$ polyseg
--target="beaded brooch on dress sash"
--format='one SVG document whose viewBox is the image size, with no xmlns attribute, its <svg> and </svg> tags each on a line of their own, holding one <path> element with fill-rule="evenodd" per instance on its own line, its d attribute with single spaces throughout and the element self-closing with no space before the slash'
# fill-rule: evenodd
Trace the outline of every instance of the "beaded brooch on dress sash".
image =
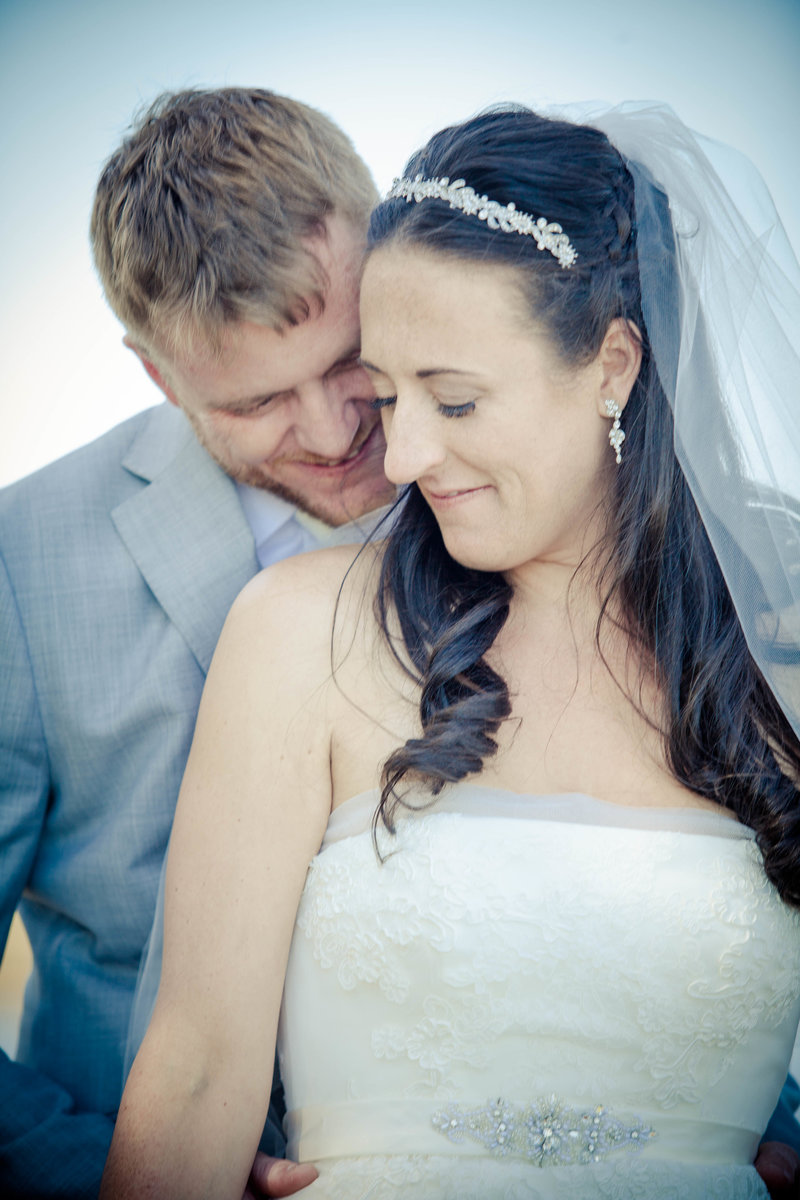
<svg viewBox="0 0 800 1200">
<path fill-rule="evenodd" d="M 638 1151 L 658 1133 L 638 1120 L 628 1126 L 601 1105 L 586 1109 L 571 1107 L 554 1095 L 539 1099 L 526 1106 L 516 1105 L 499 1099 L 481 1108 L 467 1110 L 454 1102 L 432 1116 L 432 1127 L 454 1142 L 475 1141 L 495 1156 L 512 1155 L 523 1158 L 540 1167 L 602 1162 L 610 1153 L 620 1150 Z"/>
</svg>

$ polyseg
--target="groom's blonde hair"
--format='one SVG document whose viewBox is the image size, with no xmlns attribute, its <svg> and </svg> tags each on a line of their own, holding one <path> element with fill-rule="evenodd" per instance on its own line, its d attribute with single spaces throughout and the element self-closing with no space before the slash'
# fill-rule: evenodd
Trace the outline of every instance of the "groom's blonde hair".
<svg viewBox="0 0 800 1200">
<path fill-rule="evenodd" d="M 135 121 L 126 139 L 105 165 L 98 184 L 91 221 L 91 239 L 97 269 L 109 303 L 136 343 L 174 353 L 188 348 L 196 335 L 219 349 L 225 325 L 245 319 L 280 329 L 305 319 L 312 305 L 323 305 L 326 279 L 308 241 L 324 233 L 326 218 L 339 215 L 366 232 L 369 213 L 377 197 L 370 173 L 343 132 L 326 116 L 305 104 L 261 89 L 227 88 L 163 94 Z"/>
</svg>

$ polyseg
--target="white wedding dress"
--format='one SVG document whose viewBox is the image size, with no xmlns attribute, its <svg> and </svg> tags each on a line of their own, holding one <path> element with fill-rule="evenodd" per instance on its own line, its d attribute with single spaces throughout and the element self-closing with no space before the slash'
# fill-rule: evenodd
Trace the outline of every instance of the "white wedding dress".
<svg viewBox="0 0 800 1200">
<path fill-rule="evenodd" d="M 377 794 L 357 796 L 334 811 L 323 845 L 308 874 L 291 951 L 278 1039 L 287 1101 L 288 1156 L 316 1162 L 321 1178 L 302 1194 L 312 1200 L 381 1200 L 388 1197 L 453 1200 L 613 1198 L 617 1200 L 740 1200 L 768 1195 L 750 1162 L 784 1082 L 800 1011 L 800 913 L 784 906 L 766 879 L 752 833 L 728 817 L 698 810 L 635 810 L 582 796 L 524 797 L 473 785 L 454 785 L 430 810 L 399 820 L 397 839 L 380 838 L 387 860 L 377 862 L 369 832 Z"/>
</svg>

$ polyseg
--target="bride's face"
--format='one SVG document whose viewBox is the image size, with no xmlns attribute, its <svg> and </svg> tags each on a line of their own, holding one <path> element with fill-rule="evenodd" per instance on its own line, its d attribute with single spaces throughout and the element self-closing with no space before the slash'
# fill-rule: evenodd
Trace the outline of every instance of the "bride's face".
<svg viewBox="0 0 800 1200">
<path fill-rule="evenodd" d="M 597 533 L 598 507 L 614 468 L 602 398 L 610 391 L 609 366 L 602 354 L 585 368 L 568 368 L 560 362 L 547 335 L 529 319 L 514 269 L 457 259 L 412 247 L 391 244 L 372 252 L 366 264 L 361 291 L 362 359 L 371 375 L 382 411 L 387 444 L 385 471 L 396 485 L 416 482 L 436 517 L 449 553 L 462 564 L 482 570 L 512 571 L 534 562 L 552 562 L 575 567 Z"/>
</svg>

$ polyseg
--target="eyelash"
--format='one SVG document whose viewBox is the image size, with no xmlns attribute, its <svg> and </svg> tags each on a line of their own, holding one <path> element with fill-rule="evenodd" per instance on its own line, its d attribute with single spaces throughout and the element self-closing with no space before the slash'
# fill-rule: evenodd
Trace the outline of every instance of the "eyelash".
<svg viewBox="0 0 800 1200">
<path fill-rule="evenodd" d="M 475 402 L 470 402 L 458 405 L 446 405 L 439 403 L 437 407 L 440 414 L 448 418 L 458 418 L 463 417 L 475 410 Z M 392 405 L 396 402 L 397 396 L 391 396 L 387 397 L 378 397 L 370 401 L 371 407 L 376 411 Z"/>
</svg>

